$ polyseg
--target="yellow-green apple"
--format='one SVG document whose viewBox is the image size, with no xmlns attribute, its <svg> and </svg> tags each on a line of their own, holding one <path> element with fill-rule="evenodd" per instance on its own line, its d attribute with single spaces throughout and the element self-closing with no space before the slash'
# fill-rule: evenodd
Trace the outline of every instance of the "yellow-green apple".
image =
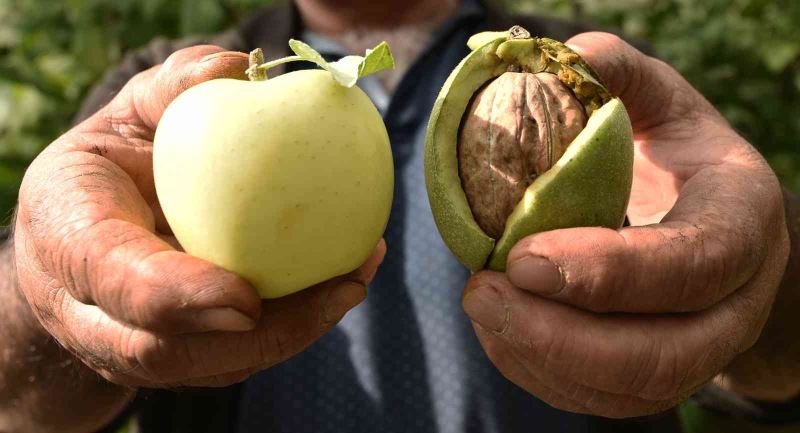
<svg viewBox="0 0 800 433">
<path fill-rule="evenodd" d="M 284 296 L 333 277 L 350 272 L 366 260 L 380 240 L 389 216 L 393 191 L 393 164 L 389 140 L 381 115 L 363 91 L 353 85 L 358 77 L 391 66 L 391 55 L 384 43 L 363 57 L 349 56 L 336 63 L 327 63 L 306 45 L 292 40 L 292 48 L 299 55 L 264 64 L 256 60 L 249 71 L 252 81 L 226 79 L 212 80 L 188 89 L 170 104 L 159 123 L 154 142 L 154 178 L 161 207 L 173 233 L 187 253 L 207 260 L 249 279 L 264 299 Z M 266 68 L 292 60 L 311 60 L 325 69 L 296 71 L 266 80 Z M 258 59 L 259 53 L 252 53 L 251 59 Z"/>
</svg>

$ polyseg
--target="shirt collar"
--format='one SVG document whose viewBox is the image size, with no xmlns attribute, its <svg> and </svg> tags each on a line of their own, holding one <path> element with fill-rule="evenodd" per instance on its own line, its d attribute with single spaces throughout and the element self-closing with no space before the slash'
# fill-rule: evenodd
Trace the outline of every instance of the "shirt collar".
<svg viewBox="0 0 800 433">
<path fill-rule="evenodd" d="M 429 45 L 435 44 L 448 33 L 441 31 L 445 28 L 457 27 L 463 23 L 476 19 L 484 17 L 486 13 L 486 8 L 480 0 L 461 0 L 455 14 L 439 27 L 433 31 Z M 328 60 L 337 59 L 350 54 L 343 46 L 333 39 L 322 34 L 304 28 L 301 33 L 301 39 L 312 47 Z M 359 80 L 359 85 L 370 97 L 381 113 L 385 114 L 391 99 L 391 94 L 385 90 L 378 80 L 372 75 Z"/>
<path fill-rule="evenodd" d="M 301 38 L 324 56 L 334 58 L 342 57 L 351 54 L 336 41 L 322 34 L 307 29 L 303 29 Z M 457 24 L 466 21 L 485 16 L 486 9 L 480 0 L 461 0 L 454 16 L 448 19 L 447 23 L 453 22 Z M 439 32 L 434 30 L 433 35 L 436 36 Z M 437 42 L 432 39 L 431 43 Z"/>
</svg>

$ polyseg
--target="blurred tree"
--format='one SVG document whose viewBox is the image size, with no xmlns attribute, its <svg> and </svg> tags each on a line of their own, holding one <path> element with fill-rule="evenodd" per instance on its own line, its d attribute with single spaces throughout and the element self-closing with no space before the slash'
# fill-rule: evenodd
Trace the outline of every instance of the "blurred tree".
<svg viewBox="0 0 800 433">
<path fill-rule="evenodd" d="M 520 11 L 586 20 L 650 41 L 659 56 L 676 67 L 717 106 L 736 127 L 763 151 L 784 182 L 795 190 L 800 190 L 800 147 L 795 139 L 800 135 L 800 40 L 796 36 L 796 23 L 800 22 L 800 3 L 793 0 L 709 0 L 702 2 L 687 0 L 502 0 L 510 8 Z M 65 130 L 89 87 L 128 50 L 143 45 L 156 36 L 172 38 L 191 34 L 215 32 L 233 24 L 255 8 L 273 0 L 66 0 L 59 2 L 39 0 L 0 0 L 0 222 L 7 217 L 13 205 L 24 168 L 40 149 Z"/>
</svg>

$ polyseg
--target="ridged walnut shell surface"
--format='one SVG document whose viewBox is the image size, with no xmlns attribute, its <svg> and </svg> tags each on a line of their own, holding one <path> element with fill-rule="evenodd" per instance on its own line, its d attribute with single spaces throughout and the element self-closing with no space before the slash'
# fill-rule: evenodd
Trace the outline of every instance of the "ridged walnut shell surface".
<svg viewBox="0 0 800 433">
<path fill-rule="evenodd" d="M 507 219 L 523 196 L 528 186 L 541 174 L 551 168 L 586 124 L 587 117 L 583 107 L 568 88 L 553 73 L 506 72 L 488 84 L 475 96 L 463 118 L 458 139 L 459 172 L 469 205 L 478 224 L 491 238 L 499 238 L 503 233 Z"/>
</svg>

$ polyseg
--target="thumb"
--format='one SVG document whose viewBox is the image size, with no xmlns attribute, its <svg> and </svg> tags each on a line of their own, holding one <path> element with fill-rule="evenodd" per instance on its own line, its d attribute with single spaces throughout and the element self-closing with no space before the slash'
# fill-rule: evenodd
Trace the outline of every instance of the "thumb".
<svg viewBox="0 0 800 433">
<path fill-rule="evenodd" d="M 712 106 L 676 71 L 664 62 L 644 54 L 614 34 L 598 32 L 578 34 L 565 43 L 574 50 L 595 70 L 613 95 L 620 97 L 630 115 L 634 130 L 639 131 L 657 126 L 695 112 L 716 113 Z"/>
<path fill-rule="evenodd" d="M 248 55 L 244 53 L 228 51 L 216 46 L 208 45 L 201 45 L 180 50 L 172 54 L 164 63 L 155 75 L 152 81 L 146 84 L 142 91 L 134 92 L 134 98 L 139 97 L 141 101 L 134 101 L 135 105 L 143 108 L 141 115 L 142 119 L 149 128 L 154 129 L 167 106 L 174 99 L 181 93 L 191 87 L 206 81 L 223 78 L 246 79 L 245 71 L 248 66 Z"/>
<path fill-rule="evenodd" d="M 220 78 L 246 79 L 245 71 L 248 66 L 248 54 L 228 51 L 216 46 L 204 45 L 181 49 L 170 55 L 164 63 L 136 75 L 124 86 L 120 92 L 100 113 L 102 119 L 111 119 L 117 123 L 125 124 L 128 128 L 128 135 L 132 134 L 137 138 L 152 139 L 152 134 L 169 103 L 185 90 L 202 82 Z"/>
</svg>

